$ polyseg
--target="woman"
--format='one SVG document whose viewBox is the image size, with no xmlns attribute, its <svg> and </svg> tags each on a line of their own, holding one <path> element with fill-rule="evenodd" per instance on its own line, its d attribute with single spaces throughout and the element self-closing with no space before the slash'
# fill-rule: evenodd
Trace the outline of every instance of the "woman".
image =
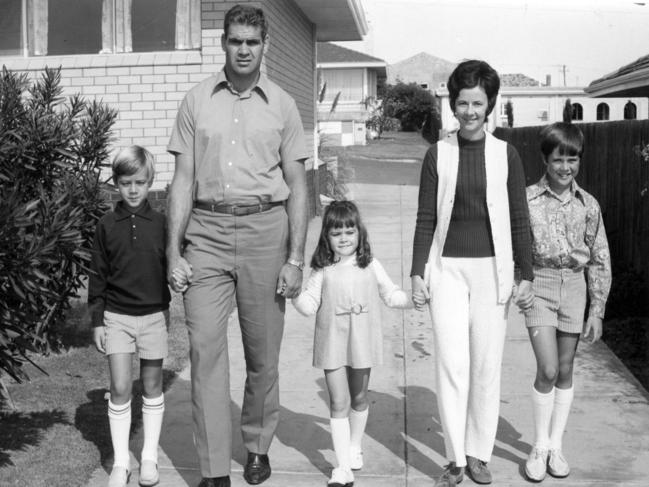
<svg viewBox="0 0 649 487">
<path fill-rule="evenodd" d="M 434 328 L 438 408 L 445 438 L 446 456 L 449 463 L 435 485 L 439 487 L 454 486 L 462 480 L 465 468 L 475 483 L 491 484 L 492 478 L 487 465 L 493 449 L 499 415 L 500 373 L 508 309 L 514 283 L 514 257 L 522 278 L 517 290 L 516 302 L 525 310 L 533 303 L 532 284 L 533 277 L 530 234 L 524 175 L 520 158 L 514 148 L 485 131 L 485 123 L 495 104 L 500 84 L 498 74 L 485 61 L 469 60 L 458 65 L 447 80 L 451 107 L 459 123 L 459 131 L 433 145 L 425 156 L 421 173 L 417 219 L 413 248 L 412 287 L 415 306 L 420 310 L 428 303 Z"/>
</svg>

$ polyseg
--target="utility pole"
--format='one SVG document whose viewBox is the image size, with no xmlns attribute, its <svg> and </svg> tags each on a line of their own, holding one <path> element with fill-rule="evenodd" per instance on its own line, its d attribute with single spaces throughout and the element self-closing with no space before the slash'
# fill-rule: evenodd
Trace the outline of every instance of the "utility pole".
<svg viewBox="0 0 649 487">
<path fill-rule="evenodd" d="M 559 70 L 563 78 L 563 86 L 566 87 L 567 85 L 566 74 L 568 71 L 567 66 L 564 64 L 558 64 L 560 65 L 555 65 Z"/>
</svg>

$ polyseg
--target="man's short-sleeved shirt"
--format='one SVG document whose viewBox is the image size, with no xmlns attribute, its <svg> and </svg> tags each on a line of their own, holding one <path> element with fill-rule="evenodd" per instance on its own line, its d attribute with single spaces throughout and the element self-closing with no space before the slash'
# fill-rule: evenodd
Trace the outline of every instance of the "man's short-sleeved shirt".
<svg viewBox="0 0 649 487">
<path fill-rule="evenodd" d="M 167 148 L 170 153 L 187 155 L 194 160 L 194 201 L 229 204 L 254 204 L 262 202 L 287 200 L 290 192 L 283 176 L 282 161 L 305 160 L 308 156 L 305 145 L 303 128 L 295 102 L 286 92 L 262 74 L 257 83 L 249 92 L 240 94 L 235 91 L 225 76 L 226 72 L 222 71 L 200 83 L 189 91 L 181 103 L 170 141 Z"/>
</svg>

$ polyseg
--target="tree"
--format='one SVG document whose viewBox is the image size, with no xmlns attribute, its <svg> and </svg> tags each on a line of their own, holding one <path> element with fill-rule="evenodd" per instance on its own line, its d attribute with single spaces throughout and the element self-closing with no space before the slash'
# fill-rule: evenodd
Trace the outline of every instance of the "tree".
<svg viewBox="0 0 649 487">
<path fill-rule="evenodd" d="M 567 98 L 565 104 L 564 103 L 563 116 L 563 122 L 567 123 L 571 123 L 572 121 L 572 104 L 570 98 Z"/>
<path fill-rule="evenodd" d="M 507 126 L 511 129 L 514 125 L 514 121 L 513 104 L 511 100 L 512 99 L 508 99 L 505 105 L 505 111 L 507 119 Z"/>
<path fill-rule="evenodd" d="M 376 138 L 380 140 L 384 131 L 391 131 L 398 130 L 400 127 L 399 120 L 393 117 L 393 106 L 389 103 L 386 104 L 385 100 L 381 101 L 371 100 L 366 100 L 366 106 L 370 108 L 370 115 L 366 122 L 367 129 L 376 132 Z"/>
<path fill-rule="evenodd" d="M 407 131 L 412 131 L 421 130 L 425 121 L 429 115 L 435 108 L 435 98 L 429 91 L 422 88 L 415 83 L 404 84 L 399 82 L 395 85 L 386 87 L 383 103 L 385 110 L 400 121 L 402 130 Z"/>
<path fill-rule="evenodd" d="M 101 189 L 100 170 L 108 155 L 108 147 L 112 137 L 111 128 L 116 118 L 116 112 L 97 102 L 88 102 L 76 95 L 68 99 L 62 97 L 60 70 L 46 69 L 41 78 L 30 83 L 25 75 L 17 75 L 3 68 L 0 78 L 0 370 L 18 381 L 27 378 L 21 366 L 29 360 L 28 352 L 47 351 L 57 347 L 56 326 L 63 323 L 70 298 L 76 296 L 84 275 L 89 272 L 90 248 L 96 222 L 108 206 Z"/>
</svg>

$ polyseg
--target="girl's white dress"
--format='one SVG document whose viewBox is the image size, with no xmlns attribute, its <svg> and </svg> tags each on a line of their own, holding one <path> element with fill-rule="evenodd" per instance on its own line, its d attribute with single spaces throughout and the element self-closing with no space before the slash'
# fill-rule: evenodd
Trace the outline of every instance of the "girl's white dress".
<svg viewBox="0 0 649 487">
<path fill-rule="evenodd" d="M 382 341 L 381 299 L 388 307 L 405 308 L 412 307 L 412 302 L 406 293 L 393 283 L 380 263 L 375 258 L 365 269 L 359 268 L 354 257 L 312 272 L 302 293 L 292 301 L 299 313 L 308 316 L 316 314 L 313 354 L 313 366 L 322 369 L 334 369 L 344 366 L 355 368 L 366 368 L 383 364 Z"/>
</svg>

